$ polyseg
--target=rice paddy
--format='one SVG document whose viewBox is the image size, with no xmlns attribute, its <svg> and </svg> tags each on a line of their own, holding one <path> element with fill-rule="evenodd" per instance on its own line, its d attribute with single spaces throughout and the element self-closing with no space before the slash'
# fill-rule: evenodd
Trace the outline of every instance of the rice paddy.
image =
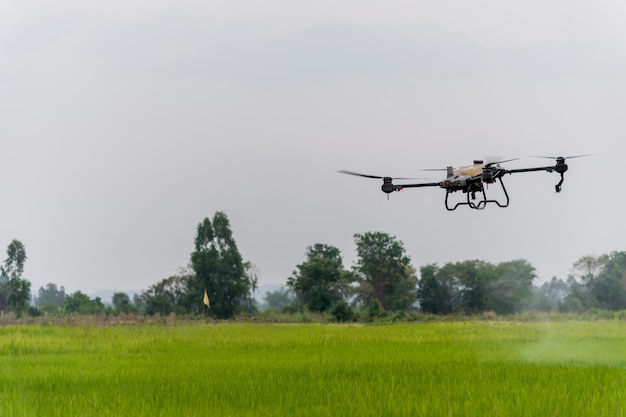
<svg viewBox="0 0 626 417">
<path fill-rule="evenodd" d="M 203 324 L 168 326 L 155 325 L 98 327 L 90 326 L 16 326 L 0 328 L 0 415 L 4 417 L 35 416 L 243 416 L 626 416 L 626 321 L 597 322 L 444 322 L 366 326 L 301 324 Z"/>
</svg>

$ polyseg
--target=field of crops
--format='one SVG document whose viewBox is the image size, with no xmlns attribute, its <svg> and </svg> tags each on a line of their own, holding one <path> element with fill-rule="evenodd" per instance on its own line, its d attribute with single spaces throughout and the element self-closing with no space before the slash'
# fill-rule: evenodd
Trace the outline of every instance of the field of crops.
<svg viewBox="0 0 626 417">
<path fill-rule="evenodd" d="M 333 325 L 218 324 L 119 326 L 11 326 L 0 328 L 0 416 L 134 416 L 446 416 L 626 416 L 626 321 L 525 323 L 505 322 L 450 322 L 363 326 Z"/>
</svg>

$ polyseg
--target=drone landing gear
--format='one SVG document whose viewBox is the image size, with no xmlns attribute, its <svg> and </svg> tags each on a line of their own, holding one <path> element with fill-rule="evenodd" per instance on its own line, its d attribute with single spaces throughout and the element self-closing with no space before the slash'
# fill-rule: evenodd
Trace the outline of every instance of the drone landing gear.
<svg viewBox="0 0 626 417">
<path fill-rule="evenodd" d="M 499 207 L 504 208 L 508 207 L 510 200 L 505 186 L 501 178 L 498 178 L 506 199 L 506 201 L 502 203 L 500 201 L 492 199 L 487 199 L 485 188 L 482 184 L 479 190 L 466 191 L 467 197 L 467 202 L 460 202 L 456 203 L 453 207 L 450 206 L 448 200 L 449 195 L 456 190 L 447 190 L 445 200 L 445 206 L 448 211 L 452 211 L 456 210 L 459 206 L 466 205 L 473 209 L 478 210 L 483 210 L 488 203 L 494 203 Z M 479 191 L 482 193 L 482 198 L 477 202 L 473 202 L 476 198 L 476 192 Z"/>
<path fill-rule="evenodd" d="M 460 202 L 456 203 L 453 207 L 450 207 L 448 200 L 449 195 L 457 190 L 447 190 L 446 193 L 445 202 L 445 206 L 448 211 L 452 211 L 456 210 L 459 206 L 463 206 L 466 205 L 474 209 L 478 209 L 476 205 L 470 199 L 470 193 L 474 198 L 475 196 L 475 192 L 467 192 L 467 202 Z M 486 198 L 485 194 L 483 189 L 483 198 L 486 199 Z"/>
</svg>

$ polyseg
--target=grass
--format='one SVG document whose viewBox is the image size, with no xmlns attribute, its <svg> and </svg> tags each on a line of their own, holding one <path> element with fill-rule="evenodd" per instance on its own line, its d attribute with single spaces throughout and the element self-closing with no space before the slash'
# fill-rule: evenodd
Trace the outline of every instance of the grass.
<svg viewBox="0 0 626 417">
<path fill-rule="evenodd" d="M 0 416 L 29 416 L 259 416 L 626 416 L 626 321 L 566 322 L 448 322 L 370 326 L 274 324 L 198 324 L 183 326 L 17 326 L 0 328 Z"/>
</svg>

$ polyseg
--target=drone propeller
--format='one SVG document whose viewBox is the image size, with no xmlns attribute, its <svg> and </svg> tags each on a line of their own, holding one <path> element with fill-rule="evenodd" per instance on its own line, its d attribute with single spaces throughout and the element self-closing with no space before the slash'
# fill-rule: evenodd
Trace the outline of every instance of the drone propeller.
<svg viewBox="0 0 626 417">
<path fill-rule="evenodd" d="M 561 156 L 556 157 L 552 156 L 530 156 L 535 158 L 552 159 L 556 160 L 563 159 L 561 160 L 573 159 L 583 157 L 591 156 L 594 154 L 585 154 L 581 155 L 578 155 L 561 157 Z"/>
<path fill-rule="evenodd" d="M 520 158 L 515 158 L 503 160 L 499 159 L 502 157 L 486 157 L 484 162 L 479 160 L 474 161 L 474 164 L 484 163 L 484 167 L 488 168 L 492 166 L 517 160 Z M 431 169 L 421 169 L 421 171 L 430 171 L 434 172 L 441 171 L 447 171 L 447 168 L 435 168 Z M 466 166 L 455 167 L 458 168 L 468 168 L 473 165 L 464 165 Z"/>
<path fill-rule="evenodd" d="M 339 170 L 338 172 L 340 173 L 358 176 L 368 178 L 377 179 L 381 179 L 392 178 L 390 177 L 386 177 L 373 175 L 358 173 L 352 171 L 344 170 Z M 411 178 L 399 177 L 395 177 L 392 179 L 399 180 L 421 180 L 426 178 Z"/>
<path fill-rule="evenodd" d="M 564 162 L 568 159 L 571 159 L 589 156 L 593 154 L 584 154 L 582 155 L 577 155 L 564 157 L 560 156 L 556 157 L 550 156 L 532 156 L 536 158 L 551 159 L 555 160 L 556 164 L 554 167 L 542 167 L 534 170 L 545 170 L 548 172 L 556 171 L 560 175 L 560 179 L 559 183 L 555 185 L 555 189 L 557 193 L 559 193 L 564 180 L 564 173 L 568 171 L 568 165 Z M 528 170 L 520 171 L 519 170 L 516 172 L 528 172 Z"/>
<path fill-rule="evenodd" d="M 502 163 L 505 163 L 513 161 L 520 159 L 521 158 L 511 158 L 513 159 L 501 160 L 490 162 L 485 163 L 485 167 L 489 168 L 490 167 L 494 165 L 498 165 Z"/>
</svg>

